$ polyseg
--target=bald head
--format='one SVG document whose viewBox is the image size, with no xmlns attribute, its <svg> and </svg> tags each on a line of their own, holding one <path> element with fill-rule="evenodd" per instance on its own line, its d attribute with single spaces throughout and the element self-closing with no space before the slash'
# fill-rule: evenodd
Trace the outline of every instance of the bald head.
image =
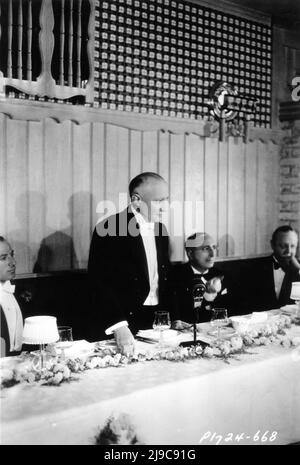
<svg viewBox="0 0 300 465">
<path fill-rule="evenodd" d="M 133 207 L 144 217 L 146 221 L 151 221 L 155 222 L 161 220 L 162 213 L 166 210 L 168 202 L 168 186 L 165 180 L 159 174 L 147 172 L 139 175 L 130 182 L 129 191 Z"/>
<path fill-rule="evenodd" d="M 213 267 L 215 262 L 217 247 L 215 241 L 212 236 L 204 232 L 198 232 L 188 237 L 185 245 L 186 251 L 190 264 L 199 271 L 203 272 Z"/>
</svg>

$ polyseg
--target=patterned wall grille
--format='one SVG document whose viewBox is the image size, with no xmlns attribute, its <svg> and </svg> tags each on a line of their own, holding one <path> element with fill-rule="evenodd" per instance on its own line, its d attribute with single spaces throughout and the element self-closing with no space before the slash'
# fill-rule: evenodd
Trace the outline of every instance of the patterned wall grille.
<svg viewBox="0 0 300 465">
<path fill-rule="evenodd" d="M 193 119 L 207 119 L 209 111 L 206 105 L 209 90 L 216 81 L 223 80 L 235 86 L 241 94 L 259 101 L 254 120 L 254 126 L 270 127 L 271 119 L 271 79 L 272 31 L 270 26 L 181 0 L 96 0 L 96 60 L 95 80 L 98 81 L 96 92 L 100 107 L 156 115 Z"/>
</svg>

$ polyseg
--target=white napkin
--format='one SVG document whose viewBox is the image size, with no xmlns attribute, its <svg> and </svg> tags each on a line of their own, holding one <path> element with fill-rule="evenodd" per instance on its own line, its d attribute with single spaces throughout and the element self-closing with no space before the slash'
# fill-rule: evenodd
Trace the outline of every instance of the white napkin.
<svg viewBox="0 0 300 465">
<path fill-rule="evenodd" d="M 258 323 L 265 322 L 268 318 L 268 313 L 266 312 L 254 312 L 251 314 L 250 323 Z"/>
<path fill-rule="evenodd" d="M 147 330 L 141 330 L 137 333 L 137 337 L 138 336 L 145 338 L 153 339 L 158 341 L 159 339 L 159 331 L 153 330 L 154 329 L 151 329 Z M 163 336 L 165 340 L 173 339 L 178 337 L 178 332 L 175 330 L 170 329 L 163 331 Z"/>
<path fill-rule="evenodd" d="M 64 350 L 66 358 L 67 357 L 75 357 L 86 356 L 92 354 L 94 350 L 94 343 L 89 343 L 88 341 L 84 340 L 78 340 L 72 342 L 72 346 L 70 347 L 66 347 Z M 57 349 L 58 353 L 60 350 L 58 347 Z"/>
</svg>

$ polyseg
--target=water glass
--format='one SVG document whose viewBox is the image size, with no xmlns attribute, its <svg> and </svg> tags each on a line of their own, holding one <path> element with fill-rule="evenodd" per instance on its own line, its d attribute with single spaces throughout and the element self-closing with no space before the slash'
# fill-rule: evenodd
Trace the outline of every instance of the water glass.
<svg viewBox="0 0 300 465">
<path fill-rule="evenodd" d="M 65 359 L 65 349 L 71 347 L 73 342 L 72 329 L 72 327 L 68 326 L 58 326 L 59 340 L 56 344 L 57 348 L 61 349 L 61 355 L 62 359 Z"/>
<path fill-rule="evenodd" d="M 212 310 L 211 325 L 217 328 L 217 339 L 220 339 L 220 335 L 221 329 L 222 327 L 226 327 L 228 325 L 229 319 L 228 321 L 227 309 L 223 308 L 214 308 Z"/>
<path fill-rule="evenodd" d="M 158 345 L 159 349 L 164 347 L 163 332 L 171 327 L 171 324 L 169 312 L 166 312 L 158 311 L 154 313 L 156 314 L 155 315 L 153 323 L 153 329 L 157 331 L 159 331 L 159 341 Z"/>
</svg>

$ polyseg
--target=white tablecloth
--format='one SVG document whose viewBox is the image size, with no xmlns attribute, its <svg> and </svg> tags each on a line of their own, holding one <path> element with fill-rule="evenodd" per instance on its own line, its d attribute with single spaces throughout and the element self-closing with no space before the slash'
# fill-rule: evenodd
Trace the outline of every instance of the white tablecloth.
<svg viewBox="0 0 300 465">
<path fill-rule="evenodd" d="M 21 384 L 1 391 L 1 443 L 6 444 L 92 444 L 96 434 L 111 414 L 127 413 L 131 415 L 137 431 L 146 445 L 216 444 L 217 440 L 222 444 L 284 444 L 300 441 L 300 350 L 288 349 L 278 346 L 251 347 L 246 354 L 240 355 L 226 363 L 218 359 L 200 359 L 181 362 L 161 361 L 141 362 L 123 367 L 90 370 L 78 375 L 79 382 L 64 383 L 58 387 Z M 231 432 L 235 435 L 244 433 L 242 441 L 229 440 Z M 300 326 L 292 331 L 300 335 Z M 277 432 L 272 436 L 276 441 L 270 441 L 272 432 Z M 262 440 L 264 433 L 268 440 Z"/>
</svg>

